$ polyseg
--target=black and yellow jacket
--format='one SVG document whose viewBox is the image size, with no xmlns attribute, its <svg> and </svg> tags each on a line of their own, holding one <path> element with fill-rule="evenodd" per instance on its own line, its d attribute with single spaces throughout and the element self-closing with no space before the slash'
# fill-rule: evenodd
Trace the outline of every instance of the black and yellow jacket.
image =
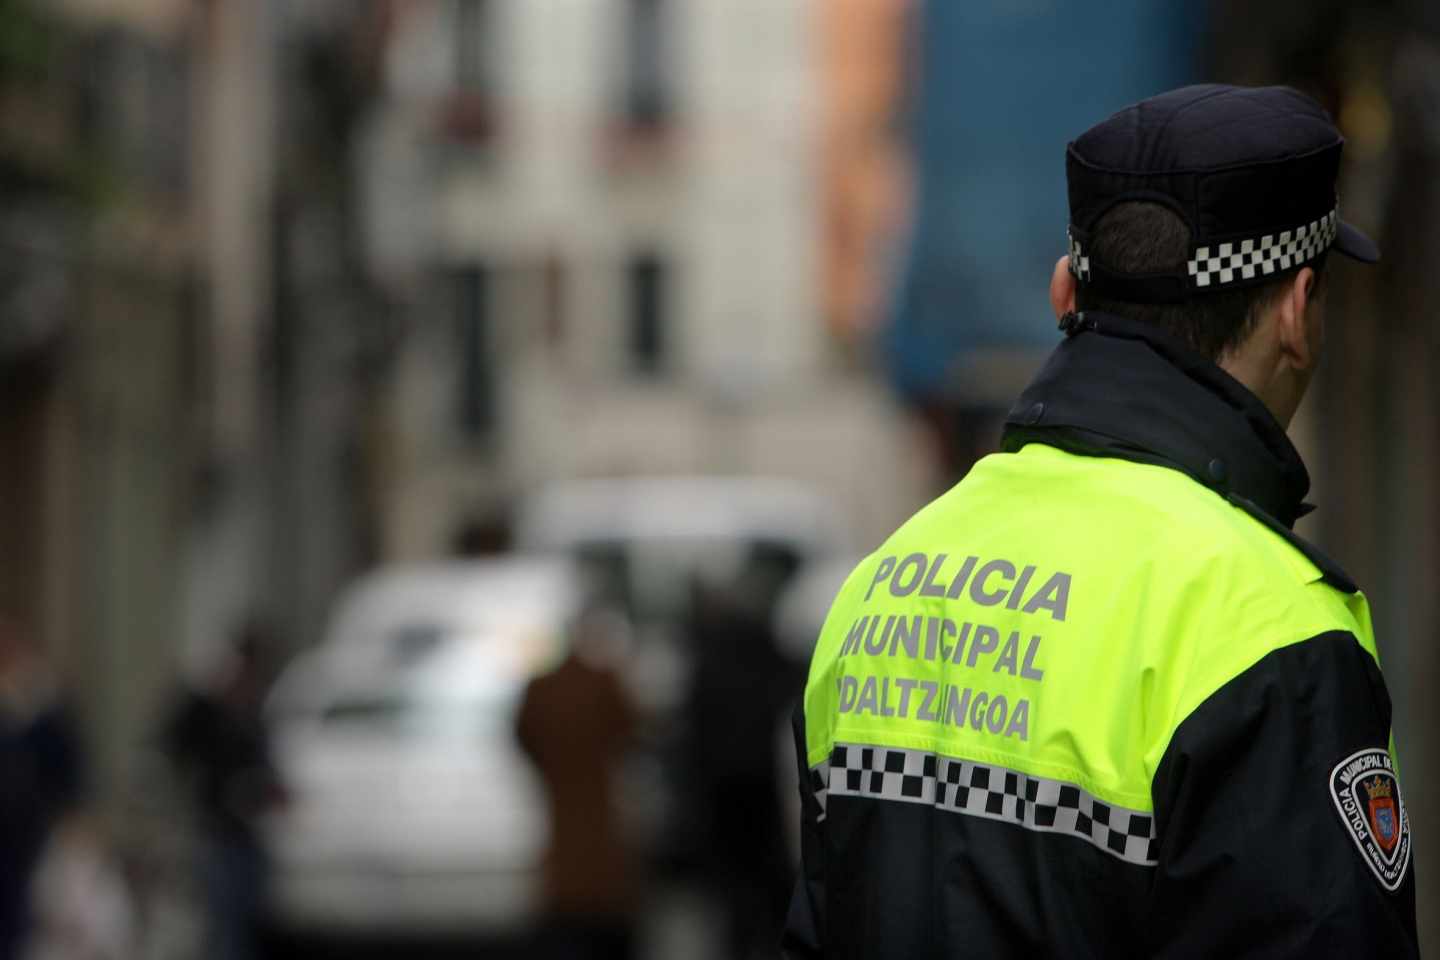
<svg viewBox="0 0 1440 960">
<path fill-rule="evenodd" d="M 1291 531 L 1310 481 L 1283 429 L 1256 398 L 1216 366 L 1144 326 L 1089 313 L 1011 410 L 1001 453 L 983 459 L 961 483 L 919 512 L 856 568 L 836 598 L 817 645 L 796 727 L 803 782 L 803 871 L 783 940 L 790 958 L 1061 957 L 1406 957 L 1416 955 L 1412 854 L 1390 731 L 1391 708 L 1378 665 L 1366 600 L 1341 570 Z"/>
</svg>

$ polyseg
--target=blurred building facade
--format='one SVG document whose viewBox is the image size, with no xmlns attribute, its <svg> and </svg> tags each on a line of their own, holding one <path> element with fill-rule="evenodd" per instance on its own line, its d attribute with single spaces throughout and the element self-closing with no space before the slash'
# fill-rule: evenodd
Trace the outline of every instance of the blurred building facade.
<svg viewBox="0 0 1440 960">
<path fill-rule="evenodd" d="M 0 564 L 0 602 L 28 622 L 73 688 L 95 760 L 95 781 L 102 793 L 118 785 L 146 719 L 131 703 L 151 704 L 172 673 L 175 616 L 183 597 L 183 540 L 191 415 L 188 351 L 195 332 L 195 225 L 190 215 L 191 62 L 179 19 L 162 3 L 96 16 L 85 6 L 7 3 L 4 8 L 3 133 L 6 261 L 5 302 L 0 318 L 0 446 L 5 465 L 0 486 L 0 526 L 7 546 Z"/>
<path fill-rule="evenodd" d="M 374 311 L 324 216 L 345 208 L 343 189 L 314 189 L 314 168 L 334 160 L 276 146 L 318 97 L 313 83 L 279 109 L 273 93 L 279 75 L 300 76 L 314 51 L 347 46 L 371 5 L 355 5 L 343 21 L 314 15 L 321 4 L 197 4 L 151 0 L 43 4 L 11 0 L 1 5 L 0 148 L 7 213 L 0 234 L 8 256 L 0 321 L 0 509 L 0 605 L 30 623 L 73 690 L 92 746 L 98 798 L 108 804 L 131 789 L 162 704 L 184 672 L 205 669 L 236 625 L 254 615 L 277 621 L 293 634 L 320 620 L 335 591 L 366 559 L 363 509 L 345 510 L 365 487 L 348 453 L 363 435 L 365 364 L 357 355 Z"/>
<path fill-rule="evenodd" d="M 816 5 L 823 93 L 820 160 L 824 199 L 822 248 L 824 313 L 833 332 L 858 353 L 886 320 L 904 223 L 910 210 L 911 164 L 905 138 L 905 108 L 913 86 L 913 59 L 907 55 L 914 17 L 909 0 L 836 0 Z"/>
<path fill-rule="evenodd" d="M 862 544 L 885 534 L 930 490 L 928 451 L 842 336 L 831 292 L 845 270 L 826 266 L 822 243 L 840 187 L 824 185 L 824 149 L 848 123 L 889 144 L 883 104 L 844 73 L 825 11 L 803 0 L 714 5 L 700 0 L 438 0 L 226 4 L 5 0 L 0 22 L 15 42 L 0 59 L 0 128 L 7 213 L 0 235 L 9 255 L 0 310 L 0 504 L 0 602 L 33 624 L 80 703 L 102 801 L 112 806 L 142 782 L 141 758 L 178 679 L 211 666 L 235 625 L 259 615 L 295 648 L 315 641 L 339 586 L 370 563 L 451 553 L 466 532 L 545 480 L 597 474 L 770 473 L 811 481 L 847 509 Z M 877 58 L 896 77 L 898 47 Z"/>
<path fill-rule="evenodd" d="M 824 14 L 802 0 L 425 0 L 405 5 L 390 25 L 383 93 L 361 148 L 368 257 L 402 311 L 407 334 L 396 360 L 385 449 L 384 553 L 399 557 L 433 555 L 464 529 L 545 480 L 580 475 L 666 473 L 771 473 L 813 481 L 849 507 L 866 541 L 886 533 L 929 484 L 925 462 L 887 397 L 849 363 L 828 332 L 819 245 L 826 199 L 820 179 L 826 77 L 818 34 Z"/>
</svg>

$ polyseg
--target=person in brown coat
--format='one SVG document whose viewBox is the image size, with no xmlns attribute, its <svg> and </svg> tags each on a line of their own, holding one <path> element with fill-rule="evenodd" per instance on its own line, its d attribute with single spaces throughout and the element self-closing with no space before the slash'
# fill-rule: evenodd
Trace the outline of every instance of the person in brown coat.
<svg viewBox="0 0 1440 960">
<path fill-rule="evenodd" d="M 615 779 L 621 762 L 633 739 L 636 715 L 616 672 L 624 641 L 624 626 L 614 614 L 594 609 L 582 615 L 575 626 L 571 652 L 554 671 L 530 681 L 518 715 L 517 732 L 521 746 L 533 760 L 550 794 L 552 814 L 552 839 L 544 867 L 542 886 L 543 912 L 536 953 L 542 957 L 620 960 L 633 956 L 638 889 L 637 862 L 616 803 Z"/>
</svg>

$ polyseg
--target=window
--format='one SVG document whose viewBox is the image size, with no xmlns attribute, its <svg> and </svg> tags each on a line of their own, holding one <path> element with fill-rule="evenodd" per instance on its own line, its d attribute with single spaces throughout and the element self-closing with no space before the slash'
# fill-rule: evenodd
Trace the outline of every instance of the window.
<svg viewBox="0 0 1440 960">
<path fill-rule="evenodd" d="M 559 350 L 565 340 L 567 312 L 567 272 L 565 262 L 558 253 L 551 251 L 544 258 L 541 269 L 542 292 L 543 296 L 544 338 L 548 347 L 553 350 Z"/>
<path fill-rule="evenodd" d="M 177 200 L 185 195 L 187 168 L 186 142 L 190 92 L 184 51 L 121 28 L 101 29 L 86 41 L 76 114 L 83 139 L 95 138 L 88 149 L 103 153 L 115 176 Z"/>
<path fill-rule="evenodd" d="M 491 273 L 484 265 L 474 264 L 457 270 L 453 279 L 455 312 L 459 355 L 458 366 L 458 420 L 462 435 L 472 439 L 486 439 L 495 429 L 497 416 L 496 403 L 497 398 L 496 367 L 490 329 Z"/>
<path fill-rule="evenodd" d="M 629 350 L 633 369 L 643 376 L 656 376 L 664 371 L 666 343 L 665 317 L 668 280 L 668 272 L 664 263 L 655 254 L 642 254 L 632 259 L 628 267 L 629 317 Z"/>
<path fill-rule="evenodd" d="M 485 146 L 492 142 L 499 132 L 498 99 L 500 79 L 497 58 L 497 45 L 492 0 L 451 0 L 454 4 L 453 34 L 454 54 L 454 94 L 446 105 L 443 123 L 445 131 L 454 141 L 472 146 Z"/>
<path fill-rule="evenodd" d="M 672 111 L 670 79 L 665 47 L 666 33 L 664 0 L 626 0 L 624 68 L 623 113 L 626 125 L 636 128 L 657 128 L 666 125 Z"/>
<path fill-rule="evenodd" d="M 456 84 L 459 89 L 467 93 L 493 94 L 496 81 L 491 0 L 456 0 L 456 9 L 454 39 L 455 43 Z"/>
</svg>

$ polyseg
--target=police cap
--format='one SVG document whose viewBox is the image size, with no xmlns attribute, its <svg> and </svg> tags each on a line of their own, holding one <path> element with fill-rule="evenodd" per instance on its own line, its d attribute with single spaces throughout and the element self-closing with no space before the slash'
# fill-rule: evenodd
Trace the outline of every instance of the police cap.
<svg viewBox="0 0 1440 960">
<path fill-rule="evenodd" d="M 1374 263 L 1380 255 L 1373 241 L 1338 216 L 1336 180 L 1344 140 L 1324 109 L 1310 97 L 1287 87 L 1243 87 L 1209 84 L 1180 88 L 1133 104 L 1087 131 L 1068 145 L 1066 162 L 1070 213 L 1070 267 L 1079 283 L 1102 294 L 1131 302 L 1177 302 L 1210 292 L 1260 284 L 1283 271 L 1313 261 L 1331 248 L 1359 260 Z M 1176 212 L 1190 228 L 1189 254 L 1184 269 L 1141 275 L 1118 272 L 1089 254 L 1089 239 L 1100 217 L 1125 200 L 1160 203 Z"/>
</svg>

